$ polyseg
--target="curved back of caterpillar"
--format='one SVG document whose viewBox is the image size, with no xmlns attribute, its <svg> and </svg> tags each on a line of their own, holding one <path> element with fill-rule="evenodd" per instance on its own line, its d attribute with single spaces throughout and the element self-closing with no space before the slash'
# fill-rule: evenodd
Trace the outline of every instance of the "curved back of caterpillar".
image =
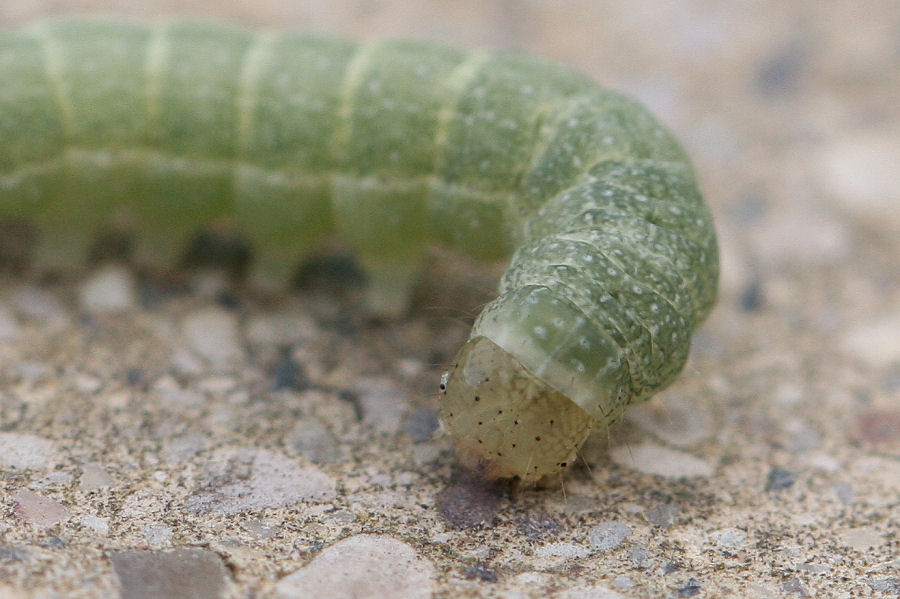
<svg viewBox="0 0 900 599">
<path fill-rule="evenodd" d="M 486 476 L 517 476 L 530 481 L 565 467 L 592 427 L 613 423 L 629 401 L 644 398 L 670 382 L 684 365 L 692 332 L 713 305 L 717 276 L 717 249 L 711 219 L 697 191 L 690 165 L 676 141 L 641 107 L 564 68 L 517 54 L 469 53 L 419 42 L 386 41 L 358 44 L 339 39 L 288 33 L 259 34 L 199 24 L 142 25 L 101 21 L 53 21 L 0 36 L 0 217 L 28 218 L 39 232 L 38 261 L 65 265 L 80 262 L 93 230 L 122 210 L 132 216 L 138 260 L 167 264 L 195 231 L 226 216 L 235 222 L 254 245 L 258 280 L 283 280 L 324 234 L 338 233 L 355 246 L 371 280 L 370 303 L 376 311 L 399 308 L 426 245 L 439 242 L 487 259 L 513 254 L 497 299 L 483 311 L 443 386 L 442 417 L 466 463 L 481 466 Z"/>
</svg>

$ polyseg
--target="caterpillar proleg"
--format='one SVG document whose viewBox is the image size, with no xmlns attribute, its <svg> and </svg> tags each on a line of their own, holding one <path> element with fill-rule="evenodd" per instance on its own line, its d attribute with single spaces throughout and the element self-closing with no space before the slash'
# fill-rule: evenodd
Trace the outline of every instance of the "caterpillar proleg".
<svg viewBox="0 0 900 599">
<path fill-rule="evenodd" d="M 591 429 L 614 423 L 629 402 L 645 399 L 674 380 L 687 358 L 691 335 L 714 303 L 718 273 L 717 247 L 711 217 L 699 194 L 690 162 L 674 138 L 643 107 L 575 72 L 537 58 L 506 52 L 468 52 L 423 42 L 381 41 L 357 43 L 337 38 L 286 32 L 253 33 L 228 27 L 191 23 L 142 24 L 104 20 L 53 20 L 0 35 L 0 217 L 27 220 L 38 231 L 37 261 L 64 266 L 82 261 L 91 236 L 114 215 L 128 214 L 134 230 L 136 260 L 168 265 L 195 232 L 221 219 L 231 219 L 254 247 L 256 280 L 280 281 L 328 235 L 337 234 L 354 247 L 371 282 L 369 301 L 373 310 L 396 311 L 403 303 L 426 247 L 438 243 L 486 260 L 512 256 L 495 300 L 485 308 L 442 384 L 441 417 L 464 462 L 488 476 L 535 480 L 566 468 Z"/>
</svg>

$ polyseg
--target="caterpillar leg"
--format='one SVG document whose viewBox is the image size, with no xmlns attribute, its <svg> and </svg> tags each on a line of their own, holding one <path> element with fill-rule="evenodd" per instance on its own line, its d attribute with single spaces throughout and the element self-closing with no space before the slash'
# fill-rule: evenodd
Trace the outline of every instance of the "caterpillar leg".
<svg viewBox="0 0 900 599">
<path fill-rule="evenodd" d="M 412 250 L 410 256 L 385 258 L 361 257 L 360 262 L 368 281 L 365 300 L 367 310 L 373 315 L 393 319 L 399 318 L 407 311 L 422 264 L 421 250 Z"/>
<path fill-rule="evenodd" d="M 39 272 L 61 273 L 67 271 L 82 268 L 86 262 L 95 237 L 92 227 L 75 224 L 71 221 L 57 218 L 36 219 L 34 224 L 37 236 L 36 243 L 32 252 L 31 261 L 33 268 Z"/>
</svg>

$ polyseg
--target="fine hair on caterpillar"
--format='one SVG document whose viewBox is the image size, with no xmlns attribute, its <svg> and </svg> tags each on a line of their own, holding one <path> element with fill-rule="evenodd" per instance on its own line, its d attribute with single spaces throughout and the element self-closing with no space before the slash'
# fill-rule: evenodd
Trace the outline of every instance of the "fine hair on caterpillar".
<svg viewBox="0 0 900 599">
<path fill-rule="evenodd" d="M 218 25 L 61 19 L 0 34 L 0 218 L 27 221 L 37 233 L 35 260 L 39 268 L 68 268 L 82 263 L 93 235 L 116 213 L 129 213 L 137 262 L 170 266 L 196 232 L 224 219 L 232 223 L 253 246 L 250 280 L 268 286 L 283 284 L 300 261 L 318 251 L 324 238 L 337 235 L 352 247 L 369 282 L 366 301 L 374 313 L 402 312 L 428 246 L 456 249 L 480 260 L 510 259 L 496 296 L 477 317 L 469 339 L 442 380 L 441 421 L 455 442 L 461 462 L 493 478 L 517 477 L 528 483 L 559 472 L 571 463 L 589 431 L 615 423 L 628 403 L 645 399 L 674 380 L 687 358 L 691 336 L 714 304 L 718 274 L 717 246 L 711 216 L 699 193 L 690 163 L 676 140 L 640 105 L 566 68 L 532 57 L 508 52 L 464 51 L 424 42 L 386 40 L 358 43 L 338 38 L 290 32 L 252 32 Z"/>
</svg>

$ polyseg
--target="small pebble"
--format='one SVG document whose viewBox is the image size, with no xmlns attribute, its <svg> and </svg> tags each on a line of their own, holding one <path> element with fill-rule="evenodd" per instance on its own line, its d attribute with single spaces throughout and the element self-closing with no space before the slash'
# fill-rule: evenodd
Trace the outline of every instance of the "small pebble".
<svg viewBox="0 0 900 599">
<path fill-rule="evenodd" d="M 629 551 L 629 557 L 631 558 L 633 566 L 638 569 L 646 568 L 651 564 L 651 554 L 648 548 L 642 545 L 634 545 Z"/>
<path fill-rule="evenodd" d="M 778 491 L 790 488 L 796 483 L 796 476 L 793 472 L 783 469 L 777 468 L 773 468 L 770 472 L 767 480 L 766 491 Z"/>
<path fill-rule="evenodd" d="M 15 292 L 12 297 L 12 305 L 16 313 L 24 318 L 42 323 L 45 326 L 57 326 L 64 322 L 67 316 L 65 309 L 57 297 L 44 290 L 32 287 L 23 287 Z"/>
<path fill-rule="evenodd" d="M 169 543 L 172 539 L 174 535 L 173 531 L 168 526 L 159 524 L 143 527 L 142 533 L 147 543 L 150 547 L 157 548 Z"/>
<path fill-rule="evenodd" d="M 540 558 L 561 558 L 564 560 L 581 559 L 590 555 L 590 551 L 583 546 L 568 542 L 557 542 L 547 544 L 536 549 L 534 555 Z"/>
<path fill-rule="evenodd" d="M 303 365 L 294 360 L 290 353 L 286 353 L 279 361 L 275 369 L 273 387 L 275 391 L 289 389 L 296 391 L 303 391 L 310 388 L 310 381 L 304 369 Z"/>
<path fill-rule="evenodd" d="M 846 545 L 857 551 L 864 552 L 876 547 L 878 547 L 885 543 L 885 539 L 876 529 L 869 527 L 858 527 L 844 530 L 839 535 L 840 540 Z"/>
<path fill-rule="evenodd" d="M 891 577 L 882 579 L 868 580 L 866 582 L 873 590 L 888 594 L 892 594 L 896 596 L 900 596 L 900 577 Z"/>
<path fill-rule="evenodd" d="M 694 579 L 689 579 L 687 583 L 676 591 L 676 597 L 693 597 L 699 595 L 702 588 L 700 582 Z"/>
<path fill-rule="evenodd" d="M 680 511 L 678 507 L 674 505 L 666 503 L 658 503 L 645 513 L 645 518 L 652 524 L 664 528 L 670 527 L 675 521 Z"/>
<path fill-rule="evenodd" d="M 645 442 L 635 446 L 623 445 L 613 448 L 610 453 L 611 458 L 616 464 L 645 473 L 672 479 L 688 477 L 707 477 L 712 475 L 714 471 L 713 465 L 707 461 L 687 453 L 675 450 L 649 442 Z"/>
<path fill-rule="evenodd" d="M 801 597 L 810 597 L 806 589 L 800 581 L 796 578 L 791 578 L 781 584 L 781 587 L 784 592 Z"/>
<path fill-rule="evenodd" d="M 900 162 L 900 145 L 897 141 L 897 131 L 888 129 L 868 132 L 852 133 L 824 145 L 818 153 L 817 173 L 822 191 L 852 216 L 861 217 L 885 230 L 900 231 L 900 212 L 896 209 L 900 201 L 900 188 L 897 184 L 897 166 Z"/>
<path fill-rule="evenodd" d="M 363 377 L 353 387 L 362 410 L 363 422 L 381 433 L 394 434 L 400 431 L 406 409 L 410 402 L 407 394 L 390 379 L 373 377 Z"/>
<path fill-rule="evenodd" d="M 497 572 L 482 564 L 477 564 L 467 568 L 464 572 L 464 577 L 468 580 L 479 580 L 483 582 L 497 582 L 498 578 Z"/>
<path fill-rule="evenodd" d="M 13 515 L 40 528 L 47 528 L 64 521 L 70 517 L 70 512 L 66 507 L 56 501 L 28 490 L 23 489 L 14 494 Z"/>
<path fill-rule="evenodd" d="M 215 368 L 225 368 L 239 362 L 245 356 L 240 340 L 238 322 L 236 315 L 223 309 L 214 307 L 206 307 L 195 311 L 185 317 L 182 324 L 182 328 L 186 342 L 194 352 L 206 360 Z"/>
<path fill-rule="evenodd" d="M 84 515 L 80 521 L 82 525 L 102 535 L 107 535 L 109 532 L 109 526 L 108 519 L 99 517 L 94 515 Z"/>
<path fill-rule="evenodd" d="M 135 281 L 130 271 L 121 265 L 109 265 L 101 268 L 96 271 L 84 281 L 79 292 L 79 301 L 82 308 L 91 314 L 106 314 L 123 312 L 134 308 L 137 304 L 137 295 Z"/>
<path fill-rule="evenodd" d="M 335 496 L 336 484 L 332 479 L 314 466 L 301 466 L 297 460 L 270 451 L 248 449 L 244 450 L 224 450 L 216 455 L 207 466 L 205 476 L 207 482 L 194 493 L 187 503 L 186 508 L 189 512 L 229 515 L 247 511 L 255 512 L 267 508 L 276 508 L 303 502 L 316 502 L 327 501 Z"/>
<path fill-rule="evenodd" d="M 114 485 L 114 480 L 106 471 L 103 467 L 97 464 L 89 463 L 83 465 L 79 483 L 82 490 L 89 492 L 111 487 Z"/>
<path fill-rule="evenodd" d="M 632 532 L 628 526 L 620 522 L 605 522 L 593 528 L 589 533 L 589 542 L 594 549 L 600 551 L 609 551 L 618 547 Z"/>
<path fill-rule="evenodd" d="M 715 544 L 721 548 L 732 550 L 740 549 L 746 544 L 747 536 L 745 532 L 734 528 L 728 528 L 711 533 L 711 538 Z"/>
<path fill-rule="evenodd" d="M 300 454 L 315 464 L 326 464 L 335 462 L 343 458 L 342 446 L 336 437 L 321 420 L 315 417 L 310 417 L 298 421 L 286 438 L 287 444 Z"/>
<path fill-rule="evenodd" d="M 129 550 L 112 553 L 110 557 L 114 572 L 119 582 L 121 599 L 145 599 L 149 597 L 156 599 L 218 599 L 224 596 L 228 576 L 227 571 L 220 557 L 213 551 L 191 548 L 180 548 L 173 551 L 159 552 Z"/>
<path fill-rule="evenodd" d="M 696 402 L 684 397 L 667 397 L 664 402 L 648 402 L 629 407 L 627 419 L 670 445 L 683 448 L 702 442 L 712 436 L 714 428 L 711 416 L 699 409 Z"/>
<path fill-rule="evenodd" d="M 848 357 L 862 362 L 873 368 L 885 368 L 891 365 L 900 365 L 900 313 L 857 323 L 849 330 L 840 342 L 840 347 Z"/>
<path fill-rule="evenodd" d="M 37 470 L 52 466 L 51 457 L 54 452 L 54 443 L 47 439 L 33 435 L 22 433 L 0 432 L 0 465 L 12 468 Z"/>
<path fill-rule="evenodd" d="M 70 473 L 63 471 L 54 471 L 41 478 L 29 484 L 28 488 L 35 491 L 45 490 L 58 488 L 66 486 L 71 482 L 73 477 Z"/>
<path fill-rule="evenodd" d="M 515 522 L 520 533 L 529 541 L 536 541 L 559 534 L 562 526 L 558 520 L 544 512 L 539 512 L 535 513 L 530 513 Z"/>
<path fill-rule="evenodd" d="M 395 599 L 429 599 L 432 595 L 435 576 L 434 568 L 430 562 L 418 557 L 412 546 L 388 536 L 369 534 L 360 534 L 340 541 L 323 551 L 307 565 L 280 580 L 275 586 L 275 596 L 286 599 L 305 597 L 353 597 L 357 599 L 381 599 L 387 597 Z"/>
</svg>

